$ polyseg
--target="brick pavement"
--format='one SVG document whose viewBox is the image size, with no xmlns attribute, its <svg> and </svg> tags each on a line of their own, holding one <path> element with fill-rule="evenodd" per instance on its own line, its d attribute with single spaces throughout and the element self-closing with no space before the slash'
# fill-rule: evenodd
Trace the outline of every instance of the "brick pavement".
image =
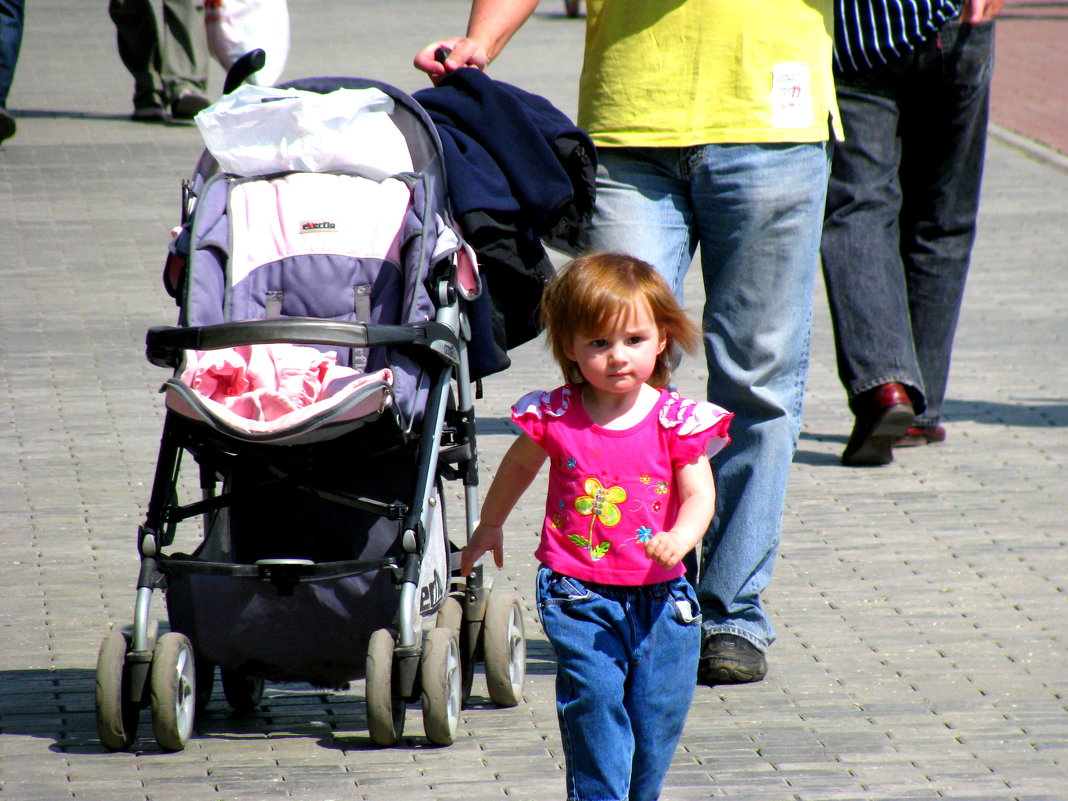
<svg viewBox="0 0 1068 801">
<path fill-rule="evenodd" d="M 114 54 L 107 13 L 101 5 L 34 0 L 11 104 L 19 118 L 19 135 L 0 150 L 0 677 L 0 801 L 344 799 L 559 799 L 562 773 L 553 703 L 551 657 L 532 612 L 532 547 L 539 509 L 535 493 L 517 510 L 505 567 L 497 581 L 519 589 L 525 605 L 531 653 L 526 697 L 515 710 L 490 709 L 480 675 L 456 744 L 433 748 L 422 738 L 418 710 L 409 711 L 409 736 L 396 749 L 371 748 L 359 682 L 347 693 L 323 693 L 298 685 L 270 686 L 260 712 L 234 719 L 221 699 L 214 701 L 186 752 L 163 755 L 154 744 L 146 712 L 134 751 L 106 754 L 96 738 L 92 707 L 96 649 L 110 624 L 130 622 L 137 565 L 134 535 L 146 502 L 162 417 L 156 388 L 165 376 L 141 357 L 144 329 L 175 318 L 157 277 L 168 229 L 177 221 L 179 185 L 200 147 L 189 126 L 145 126 L 127 122 L 129 82 Z M 836 380 L 825 303 L 818 301 L 807 417 L 786 510 L 783 549 L 767 599 L 779 629 L 768 678 L 756 686 L 700 688 L 665 795 L 669 799 L 734 798 L 775 801 L 896 801 L 906 799 L 1061 801 L 1068 799 L 1068 558 L 1063 481 L 1068 433 L 1065 298 L 1068 293 L 1068 174 L 1057 162 L 994 139 L 989 154 L 981 226 L 959 337 L 948 405 L 950 439 L 942 446 L 904 451 L 887 469 L 848 470 L 837 463 L 850 423 Z M 462 28 L 466 0 L 395 0 L 390 4 L 292 1 L 294 49 L 287 74 L 367 74 L 413 90 L 423 83 L 407 66 L 417 45 Z M 582 27 L 548 1 L 495 66 L 496 75 L 548 96 L 572 112 Z M 489 381 L 479 408 L 483 465 L 488 475 L 511 439 L 505 419 L 509 402 L 553 372 L 535 343 L 516 352 L 514 368 Z M 689 360 L 679 379 L 685 391 L 701 394 L 700 360 Z"/>
<path fill-rule="evenodd" d="M 1064 77 L 1068 72 L 1068 49 L 1063 45 L 1068 38 L 1068 5 L 1058 0 L 1007 0 L 997 23 L 995 70 L 992 91 L 992 121 L 1000 126 L 1068 156 L 1068 91 Z"/>
</svg>

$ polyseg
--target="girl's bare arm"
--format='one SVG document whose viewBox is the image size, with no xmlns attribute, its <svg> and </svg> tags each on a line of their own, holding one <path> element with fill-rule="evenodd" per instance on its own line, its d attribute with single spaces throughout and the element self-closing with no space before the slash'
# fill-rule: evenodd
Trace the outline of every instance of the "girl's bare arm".
<svg viewBox="0 0 1068 801">
<path fill-rule="evenodd" d="M 504 457 L 494 477 L 482 507 L 481 518 L 469 542 L 462 552 L 460 570 L 462 575 L 467 576 L 480 557 L 488 551 L 493 551 L 495 563 L 498 567 L 503 566 L 503 526 L 508 516 L 538 474 L 547 456 L 546 452 L 524 432 L 512 445 Z"/>
</svg>

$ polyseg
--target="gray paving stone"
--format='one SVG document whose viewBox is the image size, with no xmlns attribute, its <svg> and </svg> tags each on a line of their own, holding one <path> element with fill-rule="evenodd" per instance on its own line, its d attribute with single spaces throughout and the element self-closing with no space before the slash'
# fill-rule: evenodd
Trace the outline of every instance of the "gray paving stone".
<svg viewBox="0 0 1068 801">
<path fill-rule="evenodd" d="M 19 135 L 0 148 L 0 580 L 0 798 L 28 801 L 74 797 L 100 801 L 315 799 L 559 799 L 564 789 L 554 704 L 552 652 L 538 626 L 531 593 L 540 502 L 533 491 L 511 519 L 507 563 L 495 580 L 519 593 L 530 642 L 529 681 L 520 707 L 500 711 L 485 701 L 481 672 L 456 745 L 428 747 L 417 708 L 408 711 L 407 735 L 395 749 L 371 747 L 360 681 L 345 693 L 323 693 L 296 685 L 269 685 L 264 707 L 245 717 L 232 717 L 219 692 L 184 753 L 160 752 L 146 711 L 132 752 L 109 755 L 99 745 L 93 716 L 96 649 L 110 626 L 130 623 L 138 561 L 134 539 L 147 499 L 163 416 L 156 389 L 167 375 L 142 359 L 144 330 L 176 319 L 158 278 L 164 249 L 178 214 L 178 188 L 201 148 L 192 126 L 145 126 L 128 123 L 129 79 L 113 50 L 114 32 L 102 7 L 56 0 L 35 0 L 10 104 L 19 118 Z M 663 796 L 668 799 L 726 798 L 753 801 L 1065 800 L 1068 796 L 1068 536 L 1064 500 L 1068 407 L 1064 298 L 1068 296 L 1068 172 L 996 138 L 989 145 L 979 236 L 958 337 L 947 412 L 950 439 L 941 446 L 898 451 L 896 463 L 880 470 L 848 470 L 837 463 L 851 423 L 836 376 L 825 298 L 818 296 L 806 417 L 784 519 L 783 546 L 767 601 L 780 632 L 764 683 L 699 690 Z M 417 46 L 462 29 L 468 0 L 328 3 L 291 0 L 294 45 L 286 75 L 365 74 L 413 91 L 425 84 L 408 64 Z M 583 26 L 547 0 L 494 66 L 496 76 L 545 95 L 573 114 Z M 489 379 L 478 407 L 481 467 L 487 480 L 514 435 L 507 408 L 524 391 L 547 384 L 557 372 L 537 341 L 515 351 L 511 370 Z M 682 365 L 678 384 L 691 395 L 703 393 L 704 368 L 693 358 Z M 688 301 L 694 315 L 700 306 L 700 282 L 691 274 Z"/>
</svg>

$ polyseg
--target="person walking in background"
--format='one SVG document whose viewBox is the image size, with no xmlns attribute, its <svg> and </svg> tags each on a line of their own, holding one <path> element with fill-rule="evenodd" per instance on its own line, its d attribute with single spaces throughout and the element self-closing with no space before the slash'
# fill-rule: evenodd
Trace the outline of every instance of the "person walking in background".
<svg viewBox="0 0 1068 801">
<path fill-rule="evenodd" d="M 990 85 L 994 63 L 994 22 L 1003 0 L 967 0 L 962 12 L 958 0 L 936 0 L 931 4 L 902 0 L 836 0 L 835 79 L 846 139 L 834 149 L 821 251 L 836 348 L 838 372 L 856 421 L 841 459 L 849 466 L 885 465 L 893 460 L 892 448 L 941 442 L 947 435 L 941 421 L 952 348 L 975 234 L 987 130 Z"/>
<path fill-rule="evenodd" d="M 0 0 L 0 143 L 16 134 L 17 125 L 14 118 L 7 109 L 7 98 L 12 84 L 21 45 L 24 21 L 24 0 Z"/>
<path fill-rule="evenodd" d="M 174 119 L 191 119 L 211 103 L 205 93 L 207 82 L 207 47 L 202 5 L 194 0 L 162 0 L 162 27 L 157 19 L 152 0 L 109 0 L 109 14 L 116 27 L 120 59 L 134 78 L 133 111 L 131 118 L 137 121 L 156 122 L 165 120 L 168 109 Z"/>
<path fill-rule="evenodd" d="M 697 350 L 701 333 L 679 305 L 666 282 L 650 265 L 623 254 L 601 253 L 570 261 L 548 283 L 540 306 L 548 343 L 568 383 L 555 390 L 526 393 L 511 410 L 521 433 L 503 459 L 486 496 L 479 523 L 461 557 L 461 573 L 466 576 L 483 553 L 493 552 L 497 566 L 503 566 L 503 524 L 548 458 L 549 480 L 538 558 L 537 602 L 542 624 L 557 656 L 557 708 L 565 757 L 567 798 L 575 801 L 614 799 L 657 800 L 692 700 L 701 636 L 695 589 L 685 580 L 682 560 L 702 538 L 714 513 L 716 489 L 708 457 L 729 443 L 730 413 L 707 402 L 696 403 L 667 390 L 676 349 Z"/>
<path fill-rule="evenodd" d="M 590 0 L 577 124 L 589 132 L 598 150 L 597 198 L 588 242 L 591 249 L 625 251 L 655 266 L 681 298 L 684 277 L 699 243 L 705 294 L 703 318 L 709 399 L 733 410 L 732 447 L 713 458 L 719 498 L 716 516 L 702 543 L 697 590 L 704 620 L 704 637 L 697 681 L 707 684 L 759 681 L 767 672 L 765 652 L 776 636 L 761 596 L 770 581 L 778 548 L 787 481 L 799 434 L 807 370 L 813 295 L 829 165 L 827 142 L 836 114 L 831 64 L 833 0 L 771 0 L 757 5 L 726 0 L 657 0 L 631 4 L 622 0 Z M 466 37 L 435 41 L 416 55 L 415 65 L 436 79 L 467 65 L 485 68 L 537 6 L 537 0 L 473 0 Z M 452 51 L 443 65 L 433 57 L 440 46 Z"/>
</svg>

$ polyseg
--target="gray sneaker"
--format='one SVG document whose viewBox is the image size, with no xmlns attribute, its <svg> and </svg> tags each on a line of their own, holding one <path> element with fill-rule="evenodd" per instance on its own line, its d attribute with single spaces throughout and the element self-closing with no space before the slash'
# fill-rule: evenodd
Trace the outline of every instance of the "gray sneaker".
<svg viewBox="0 0 1068 801">
<path fill-rule="evenodd" d="M 709 685 L 747 683 L 759 681 L 765 677 L 767 670 L 766 659 L 763 652 L 748 640 L 739 636 L 727 633 L 716 633 L 704 639 L 699 662 L 697 680 L 699 684 Z"/>
</svg>

